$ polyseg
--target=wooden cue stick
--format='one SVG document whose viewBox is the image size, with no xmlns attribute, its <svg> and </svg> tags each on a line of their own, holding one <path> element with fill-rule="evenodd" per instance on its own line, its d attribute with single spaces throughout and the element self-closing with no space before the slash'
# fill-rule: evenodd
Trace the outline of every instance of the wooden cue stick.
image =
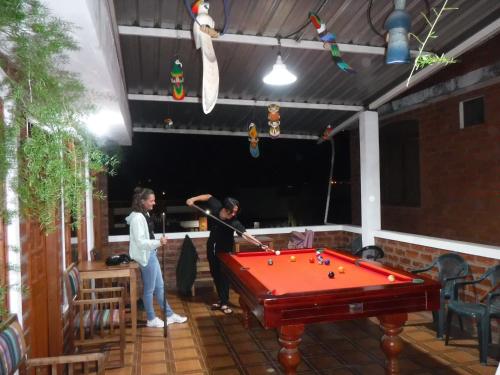
<svg viewBox="0 0 500 375">
<path fill-rule="evenodd" d="M 165 246 L 162 246 L 163 253 L 163 257 L 162 261 L 163 265 L 163 270 L 162 274 L 164 285 L 164 299 L 163 303 L 164 303 L 163 309 L 164 315 L 164 323 L 163 332 L 164 338 L 166 338 L 168 334 L 167 325 L 167 313 L 166 309 L 167 299 L 167 294 L 166 275 L 165 277 L 166 269 L 166 250 L 168 250 L 168 245 L 163 245 Z M 162 212 L 162 223 L 163 237 L 165 237 L 165 212 Z"/>
<path fill-rule="evenodd" d="M 220 219 L 213 215 L 207 212 L 195 204 L 191 205 L 204 214 L 208 216 L 233 230 L 240 235 L 243 236 L 244 233 L 235 228 L 229 224 Z M 274 252 L 276 251 L 262 244 L 260 241 L 256 240 L 257 242 L 258 243 L 254 243 L 261 248 L 266 248 L 263 250 L 268 251 Z"/>
</svg>

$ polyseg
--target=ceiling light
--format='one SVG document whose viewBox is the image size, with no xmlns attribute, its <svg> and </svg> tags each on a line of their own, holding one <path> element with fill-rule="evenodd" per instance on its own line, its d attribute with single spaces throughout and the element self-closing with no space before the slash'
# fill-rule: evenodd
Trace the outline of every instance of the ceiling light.
<svg viewBox="0 0 500 375">
<path fill-rule="evenodd" d="M 287 70 L 286 66 L 282 61 L 281 55 L 278 54 L 276 62 L 273 66 L 272 71 L 263 77 L 263 82 L 270 85 L 287 85 L 292 83 L 296 81 L 297 77 L 289 71 Z"/>
<path fill-rule="evenodd" d="M 411 26 L 411 19 L 409 14 L 405 9 L 406 0 L 394 0 L 394 10 L 388 17 L 385 23 L 384 28 L 388 30 L 387 43 L 386 64 L 393 64 L 410 63 L 410 57 L 408 36 Z"/>
</svg>

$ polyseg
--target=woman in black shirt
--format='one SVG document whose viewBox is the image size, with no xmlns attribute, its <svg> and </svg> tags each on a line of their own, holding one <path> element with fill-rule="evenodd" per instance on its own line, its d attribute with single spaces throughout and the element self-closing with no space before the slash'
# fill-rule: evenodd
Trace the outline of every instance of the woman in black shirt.
<svg viewBox="0 0 500 375">
<path fill-rule="evenodd" d="M 217 256 L 217 252 L 232 252 L 234 245 L 234 230 L 213 219 L 209 215 L 208 222 L 208 226 L 210 233 L 207 243 L 207 258 L 209 263 L 210 271 L 216 287 L 219 298 L 219 302 L 211 306 L 215 309 L 220 309 L 226 314 L 231 314 L 233 310 L 228 307 L 229 297 L 229 281 L 224 273 L 220 270 L 220 262 Z M 197 202 L 207 202 L 211 215 L 215 216 L 242 233 L 242 237 L 248 241 L 255 244 L 261 244 L 258 240 L 250 234 L 246 233 L 246 229 L 240 221 L 236 219 L 240 207 L 239 203 L 236 199 L 228 197 L 222 202 L 208 194 L 204 194 L 190 198 L 186 202 L 187 206 L 192 206 Z"/>
</svg>

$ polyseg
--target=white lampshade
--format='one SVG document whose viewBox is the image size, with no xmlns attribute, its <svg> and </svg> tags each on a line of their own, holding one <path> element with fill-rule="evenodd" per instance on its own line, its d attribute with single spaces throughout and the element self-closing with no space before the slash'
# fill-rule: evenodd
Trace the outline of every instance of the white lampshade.
<svg viewBox="0 0 500 375">
<path fill-rule="evenodd" d="M 287 70 L 286 65 L 282 61 L 281 55 L 278 54 L 276 62 L 273 67 L 271 72 L 264 76 L 263 82 L 270 85 L 287 85 L 292 83 L 296 81 L 297 77 L 293 74 Z"/>
</svg>

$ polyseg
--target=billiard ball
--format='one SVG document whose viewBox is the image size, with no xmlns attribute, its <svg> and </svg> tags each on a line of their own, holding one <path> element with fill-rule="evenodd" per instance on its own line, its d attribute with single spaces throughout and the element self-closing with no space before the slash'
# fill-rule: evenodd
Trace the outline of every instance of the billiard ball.
<svg viewBox="0 0 500 375">
<path fill-rule="evenodd" d="M 275 253 L 275 255 L 280 255 L 280 251 L 278 250 L 276 250 Z"/>
<path fill-rule="evenodd" d="M 390 282 L 394 282 L 395 280 L 395 276 L 391 274 L 389 275 L 387 276 L 389 277 L 387 277 Z"/>
<path fill-rule="evenodd" d="M 310 257 L 309 259 L 309 263 L 314 263 L 315 261 L 313 257 Z"/>
<path fill-rule="evenodd" d="M 321 265 L 323 264 L 323 260 L 321 258 L 319 261 L 318 259 L 318 264 Z"/>
<path fill-rule="evenodd" d="M 335 275 L 333 271 L 331 271 L 328 273 L 328 277 L 330 278 L 334 278 Z"/>
<path fill-rule="evenodd" d="M 272 259 L 268 259 L 267 263 L 269 264 L 267 265 L 273 265 L 273 260 Z"/>
<path fill-rule="evenodd" d="M 340 273 L 344 273 L 345 271 L 343 266 L 339 266 L 338 269 L 338 270 Z"/>
<path fill-rule="evenodd" d="M 329 264 L 330 266 L 330 260 L 329 259 L 325 259 L 324 262 L 324 264 L 328 266 Z"/>
<path fill-rule="evenodd" d="M 296 261 L 296 257 L 295 256 L 291 256 L 290 259 L 291 262 L 295 262 Z"/>
</svg>

